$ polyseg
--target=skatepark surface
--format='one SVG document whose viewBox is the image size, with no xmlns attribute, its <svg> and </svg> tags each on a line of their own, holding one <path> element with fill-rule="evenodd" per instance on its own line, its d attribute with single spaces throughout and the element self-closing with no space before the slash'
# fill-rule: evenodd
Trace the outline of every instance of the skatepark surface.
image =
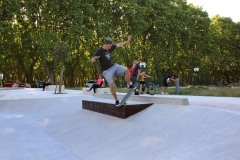
<svg viewBox="0 0 240 160">
<path fill-rule="evenodd" d="M 86 95 L 80 90 L 66 90 L 66 94 L 54 94 L 53 91 L 41 91 L 41 89 L 32 88 L 26 89 L 14 89 L 0 88 L 0 160 L 240 160 L 240 98 L 228 97 L 184 96 L 174 95 L 154 95 L 154 97 L 177 97 L 188 98 L 189 105 L 154 104 L 146 109 L 125 119 L 115 117 L 82 109 L 82 100 L 91 100 L 109 103 L 114 103 L 113 100 L 96 97 L 92 95 Z M 130 103 L 137 103 L 132 100 Z"/>
</svg>

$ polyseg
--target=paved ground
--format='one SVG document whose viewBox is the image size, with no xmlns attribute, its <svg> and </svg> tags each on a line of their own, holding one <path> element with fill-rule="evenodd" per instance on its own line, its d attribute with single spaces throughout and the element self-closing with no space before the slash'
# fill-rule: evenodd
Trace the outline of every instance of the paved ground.
<svg viewBox="0 0 240 160">
<path fill-rule="evenodd" d="M 204 160 L 236 160 L 240 159 L 240 98 L 224 97 L 177 96 L 169 95 L 155 95 L 156 98 L 164 96 L 188 98 L 190 106 L 178 105 L 155 104 L 139 113 L 132 116 L 126 119 L 121 119 L 81 109 L 81 104 L 82 100 L 97 100 L 107 102 L 114 102 L 112 100 L 97 98 L 91 95 L 84 95 L 81 91 L 67 90 L 67 94 L 54 94 L 50 91 L 41 91 L 41 89 L 0 89 L 0 159 L 5 160 L 117 160 Z"/>
</svg>

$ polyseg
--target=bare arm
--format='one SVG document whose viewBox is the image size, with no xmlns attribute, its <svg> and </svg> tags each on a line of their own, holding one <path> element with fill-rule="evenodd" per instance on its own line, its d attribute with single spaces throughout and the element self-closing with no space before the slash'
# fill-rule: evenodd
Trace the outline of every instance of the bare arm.
<svg viewBox="0 0 240 160">
<path fill-rule="evenodd" d="M 152 77 L 146 74 L 143 76 L 147 78 L 150 77 Z"/>
<path fill-rule="evenodd" d="M 132 36 L 130 35 L 129 34 L 128 39 L 127 41 L 120 42 L 116 44 L 118 46 L 116 47 L 120 47 L 124 45 L 125 45 L 131 41 Z"/>
<path fill-rule="evenodd" d="M 137 79 L 136 80 L 138 81 L 140 76 L 141 70 L 136 71 L 138 72 L 137 75 Z"/>
<path fill-rule="evenodd" d="M 174 78 L 170 78 L 171 81 L 175 82 L 176 80 Z"/>
<path fill-rule="evenodd" d="M 101 57 L 99 56 L 95 56 L 91 58 L 91 62 L 95 62 L 96 60 L 97 59 Z"/>
</svg>

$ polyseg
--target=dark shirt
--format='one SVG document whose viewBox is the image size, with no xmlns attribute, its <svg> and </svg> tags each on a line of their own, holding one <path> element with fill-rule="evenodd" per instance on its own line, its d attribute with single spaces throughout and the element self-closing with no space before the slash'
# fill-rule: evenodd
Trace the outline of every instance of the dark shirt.
<svg viewBox="0 0 240 160">
<path fill-rule="evenodd" d="M 169 83 L 170 79 L 171 77 L 172 79 L 172 75 L 169 75 L 163 79 L 163 81 Z"/>
<path fill-rule="evenodd" d="M 140 65 L 138 64 L 136 64 L 133 70 L 132 77 L 137 77 L 138 73 L 138 70 L 140 70 Z"/>
<path fill-rule="evenodd" d="M 50 78 L 46 78 L 45 81 L 45 83 L 50 83 Z"/>
<path fill-rule="evenodd" d="M 116 49 L 117 45 L 115 44 L 113 44 L 109 50 L 106 50 L 101 47 L 96 51 L 94 56 L 100 56 L 99 60 L 102 72 L 103 71 L 104 71 L 108 69 L 114 65 L 112 61 L 112 55 L 111 57 L 112 52 Z"/>
</svg>

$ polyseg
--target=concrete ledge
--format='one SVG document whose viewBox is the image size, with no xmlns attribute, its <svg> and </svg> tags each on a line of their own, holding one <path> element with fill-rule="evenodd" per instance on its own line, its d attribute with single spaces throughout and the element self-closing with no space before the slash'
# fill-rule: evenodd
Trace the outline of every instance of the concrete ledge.
<svg viewBox="0 0 240 160">
<path fill-rule="evenodd" d="M 111 93 L 110 90 L 110 88 L 97 88 L 96 91 L 96 93 L 100 94 L 104 94 Z M 92 95 L 94 92 L 92 89 L 89 93 L 87 90 L 91 89 L 89 88 L 84 87 L 83 89 L 82 87 L 83 93 L 84 94 L 88 94 Z"/>
<path fill-rule="evenodd" d="M 48 91 L 55 91 L 55 89 L 58 91 L 59 89 L 59 85 L 57 85 L 57 90 L 56 87 L 56 85 L 49 85 L 45 87 L 45 90 Z M 65 90 L 65 85 L 61 85 L 62 92 L 63 91 Z"/>
<path fill-rule="evenodd" d="M 131 95 L 128 101 L 133 101 L 142 102 L 158 104 L 165 104 L 182 105 L 189 105 L 189 103 L 188 98 L 170 97 L 171 96 L 162 95 L 160 98 L 160 95 L 152 95 L 154 96 L 148 95 Z M 109 99 L 113 99 L 112 95 L 110 94 L 94 94 L 95 97 Z M 121 101 L 125 95 L 126 94 L 120 93 L 119 95 L 118 93 L 118 97 Z"/>
<path fill-rule="evenodd" d="M 85 109 L 100 113 L 110 115 L 115 117 L 122 118 L 124 119 L 141 111 L 152 105 L 152 103 L 148 104 L 137 104 L 125 105 L 125 106 L 120 108 L 115 106 L 115 104 L 99 102 L 94 101 L 90 101 L 82 100 L 82 108 Z"/>
</svg>

